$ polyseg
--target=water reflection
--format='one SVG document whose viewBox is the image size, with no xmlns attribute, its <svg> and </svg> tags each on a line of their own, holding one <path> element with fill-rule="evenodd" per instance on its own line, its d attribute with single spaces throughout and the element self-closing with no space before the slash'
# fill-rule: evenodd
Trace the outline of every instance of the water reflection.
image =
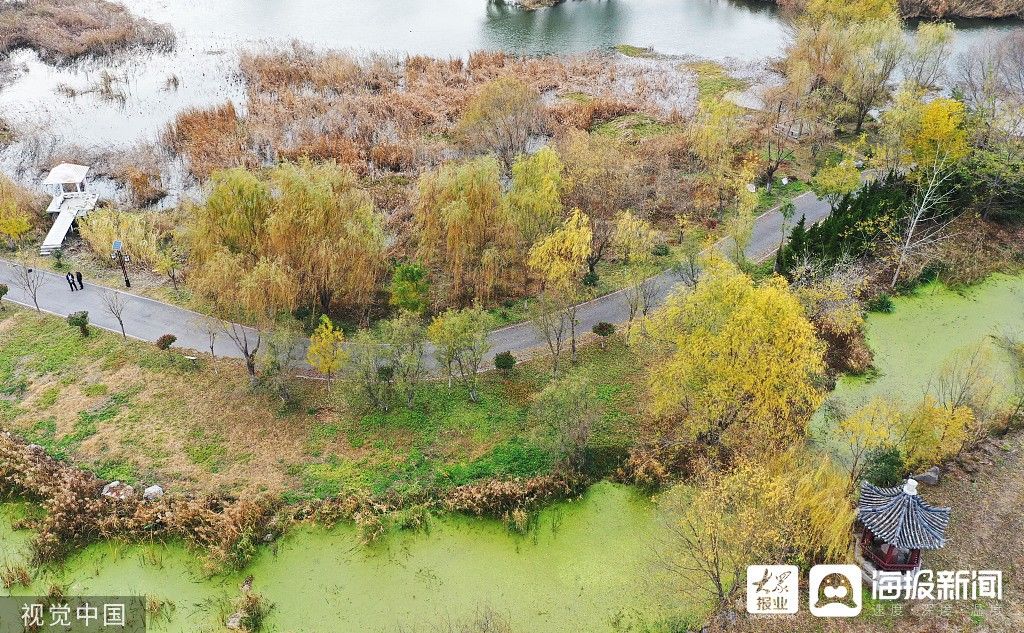
<svg viewBox="0 0 1024 633">
<path fill-rule="evenodd" d="M 488 2 L 482 27 L 480 46 L 529 53 L 575 52 L 604 48 L 624 43 L 652 47 L 660 51 L 718 58 L 753 58 L 778 53 L 785 36 L 777 13 L 771 5 L 743 0 L 653 0 L 641 3 L 624 0 L 571 0 L 545 10 L 525 12 L 499 2 Z"/>
<path fill-rule="evenodd" d="M 489 1 L 481 30 L 481 47 L 499 49 L 522 53 L 540 53 L 579 52 L 608 47 L 624 42 L 624 25 L 629 23 L 632 6 L 619 0 L 576 0 L 544 10 L 524 12 L 499 1 Z"/>
<path fill-rule="evenodd" d="M 760 0 L 570 0 L 549 9 L 528 12 L 491 0 L 122 0 L 137 14 L 172 26 L 178 37 L 178 48 L 168 55 L 136 55 L 102 60 L 79 67 L 57 69 L 40 63 L 33 53 L 17 52 L 13 62 L 26 71 L 0 91 L 0 111 L 16 125 L 35 127 L 46 121 L 60 122 L 50 130 L 80 145 L 117 145 L 154 137 L 177 112 L 187 107 L 204 107 L 230 99 L 241 105 L 245 93 L 237 78 L 237 50 L 286 45 L 296 40 L 327 48 L 383 51 L 457 57 L 478 49 L 498 49 L 521 54 L 575 53 L 625 44 L 652 47 L 662 53 L 751 61 L 779 54 L 788 38 L 787 24 L 771 2 Z M 1020 25 L 1020 21 L 960 21 L 951 62 L 959 52 Z M 118 86 L 127 96 L 123 103 L 102 99 L 92 88 L 101 69 L 126 79 Z M 61 89 L 62 84 L 85 94 L 69 99 Z M 167 89 L 167 79 L 173 76 L 178 89 Z"/>
</svg>

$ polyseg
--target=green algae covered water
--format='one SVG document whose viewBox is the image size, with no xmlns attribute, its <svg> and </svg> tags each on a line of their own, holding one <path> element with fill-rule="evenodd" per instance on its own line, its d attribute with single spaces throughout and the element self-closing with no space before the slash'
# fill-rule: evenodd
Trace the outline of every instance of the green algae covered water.
<svg viewBox="0 0 1024 633">
<path fill-rule="evenodd" d="M 149 630 L 173 632 L 220 631 L 246 574 L 254 576 L 254 589 L 275 604 L 266 630 L 299 632 L 398 631 L 438 631 L 450 622 L 463 622 L 488 609 L 509 621 L 516 632 L 642 631 L 672 615 L 699 615 L 703 608 L 669 587 L 654 565 L 662 534 L 653 502 L 629 487 L 600 482 L 580 500 L 556 504 L 541 512 L 534 528 L 527 535 L 515 535 L 499 522 L 456 516 L 434 519 L 426 532 L 390 534 L 371 546 L 360 546 L 352 526 L 344 525 L 330 530 L 309 526 L 294 530 L 270 548 L 266 548 L 242 574 L 206 577 L 194 553 L 179 545 L 96 544 L 70 559 L 61 569 L 39 572 L 32 587 L 15 589 L 18 594 L 45 593 L 51 583 L 65 584 L 67 594 L 145 595 L 167 603 Z M 833 396 L 852 408 L 878 395 L 915 403 L 951 356 L 981 347 L 989 349 L 993 374 L 1006 393 L 1012 383 L 1010 359 L 994 345 L 993 336 L 1006 332 L 1024 333 L 1024 278 L 996 275 L 983 284 L 958 293 L 935 284 L 920 288 L 913 296 L 897 299 L 895 313 L 869 315 L 866 335 L 875 354 L 876 374 L 869 378 L 841 378 Z M 0 566 L 23 562 L 30 534 L 10 528 L 27 510 L 27 505 L 0 504 Z"/>
<path fill-rule="evenodd" d="M 996 344 L 996 337 L 1008 333 L 1024 337 L 1024 277 L 996 274 L 981 284 L 955 292 L 936 282 L 921 287 L 911 296 L 894 299 L 895 309 L 891 314 L 870 313 L 866 326 L 867 341 L 874 354 L 874 372 L 862 377 L 843 376 L 830 397 L 841 401 L 850 410 L 876 397 L 885 397 L 909 404 L 919 402 L 947 364 L 974 354 L 979 349 L 988 374 L 997 384 L 996 397 L 1007 398 L 1013 387 L 1013 368 L 1009 355 Z"/>
<path fill-rule="evenodd" d="M 659 592 L 652 564 L 659 528 L 653 504 L 630 487 L 600 482 L 578 501 L 559 503 L 541 512 L 534 528 L 526 535 L 511 534 L 500 522 L 453 516 L 432 520 L 428 532 L 391 534 L 369 547 L 359 545 L 353 528 L 345 525 L 329 530 L 315 527 L 300 527 L 260 554 L 250 567 L 236 576 L 206 578 L 193 554 L 180 545 L 97 544 L 69 560 L 63 569 L 40 573 L 32 588 L 16 590 L 16 594 L 44 593 L 52 582 L 67 584 L 67 594 L 106 595 L 146 595 L 170 603 L 150 629 L 156 631 L 220 631 L 245 575 L 253 575 L 255 590 L 274 603 L 267 630 L 323 632 L 362 631 L 429 631 L 449 622 L 463 622 L 489 610 L 509 621 L 516 632 L 641 630 L 670 614 L 694 609 L 670 593 Z M 22 510 L 9 503 L 0 515 L 0 566 L 23 559 L 28 534 L 10 531 L 10 522 Z"/>
</svg>

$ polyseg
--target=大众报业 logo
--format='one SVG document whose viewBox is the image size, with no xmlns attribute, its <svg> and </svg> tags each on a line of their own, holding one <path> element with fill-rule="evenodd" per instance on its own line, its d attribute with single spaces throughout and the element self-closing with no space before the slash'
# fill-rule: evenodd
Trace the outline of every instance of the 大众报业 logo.
<svg viewBox="0 0 1024 633">
<path fill-rule="evenodd" d="M 750 565 L 747 569 L 747 611 L 752 614 L 766 614 L 771 615 L 794 614 L 798 611 L 799 597 L 798 591 L 799 575 L 798 568 L 793 565 Z"/>
</svg>

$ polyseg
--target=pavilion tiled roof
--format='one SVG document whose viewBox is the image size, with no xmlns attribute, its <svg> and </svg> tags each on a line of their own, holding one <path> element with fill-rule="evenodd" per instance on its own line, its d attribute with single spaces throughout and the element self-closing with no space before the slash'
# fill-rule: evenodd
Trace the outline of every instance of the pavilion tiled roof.
<svg viewBox="0 0 1024 633">
<path fill-rule="evenodd" d="M 886 542 L 905 549 L 937 549 L 943 547 L 945 543 L 944 533 L 949 523 L 950 508 L 937 507 L 927 504 L 916 494 L 908 494 L 903 486 L 891 488 L 880 488 L 862 480 L 860 498 L 858 508 L 858 519 L 875 535 Z"/>
</svg>

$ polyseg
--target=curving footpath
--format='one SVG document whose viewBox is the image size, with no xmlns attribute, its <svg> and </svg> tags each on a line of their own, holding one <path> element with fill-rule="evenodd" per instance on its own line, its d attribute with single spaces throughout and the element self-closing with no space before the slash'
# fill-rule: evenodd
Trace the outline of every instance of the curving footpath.
<svg viewBox="0 0 1024 633">
<path fill-rule="evenodd" d="M 208 352 L 208 338 L 198 323 L 202 315 L 183 308 L 119 290 L 92 284 L 86 278 L 84 290 L 72 292 L 62 274 L 42 270 L 45 279 L 38 293 L 40 310 L 62 317 L 79 310 L 88 311 L 91 324 L 120 334 L 120 328 L 116 320 L 104 307 L 102 296 L 104 292 L 118 292 L 124 296 L 125 308 L 122 315 L 127 336 L 152 343 L 164 333 L 177 336 L 176 347 Z M 495 354 L 506 351 L 526 355 L 541 349 L 546 342 L 530 323 L 520 323 L 490 332 L 491 349 L 485 363 L 490 365 Z M 582 304 L 577 313 L 578 321 L 577 332 L 589 332 L 597 322 L 622 323 L 629 317 L 623 291 L 617 291 Z M 782 217 L 777 207 L 756 218 L 751 242 L 745 251 L 750 260 L 760 261 L 775 253 L 781 238 Z M 796 210 L 793 223 L 803 216 L 809 226 L 828 216 L 830 209 L 827 203 L 808 192 L 794 199 Z M 16 271 L 19 264 L 0 260 L 0 283 L 8 284 L 9 292 L 4 299 L 34 309 L 31 297 L 18 286 Z M 670 270 L 653 277 L 655 303 L 660 304 L 681 280 Z M 216 338 L 215 350 L 217 355 L 240 358 L 241 354 L 227 336 L 221 334 Z M 432 352 L 428 363 L 434 367 Z"/>
</svg>

